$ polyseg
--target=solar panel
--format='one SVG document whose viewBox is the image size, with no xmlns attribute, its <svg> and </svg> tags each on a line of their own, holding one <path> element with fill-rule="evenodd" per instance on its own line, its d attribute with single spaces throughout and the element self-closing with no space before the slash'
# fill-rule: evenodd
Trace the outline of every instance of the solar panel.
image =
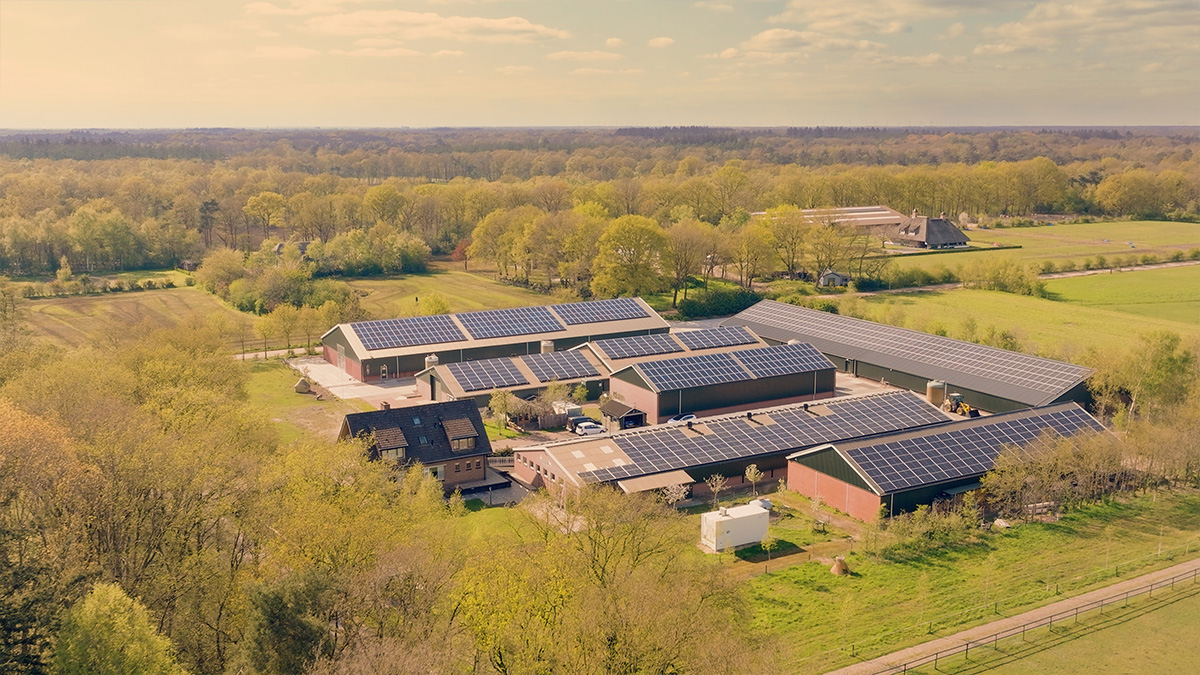
<svg viewBox="0 0 1200 675">
<path fill-rule="evenodd" d="M 689 350 L 697 350 L 756 343 L 757 339 L 746 329 L 740 326 L 731 326 L 691 331 L 682 331 L 674 334 Z"/>
<path fill-rule="evenodd" d="M 1090 371 L 1080 366 L 891 326 L 772 301 L 763 301 L 736 315 L 733 320 L 749 322 L 761 333 L 757 326 L 780 329 L 788 336 L 814 343 L 828 353 L 865 360 L 876 354 L 943 369 L 933 377 L 954 379 L 952 374 L 959 373 L 1051 395 L 1067 390 L 1085 378 Z"/>
<path fill-rule="evenodd" d="M 537 306 L 463 313 L 455 315 L 474 339 L 483 339 L 542 333 L 556 332 L 566 330 L 559 322 L 545 307 Z"/>
<path fill-rule="evenodd" d="M 447 368 L 462 387 L 464 391 L 477 391 L 524 384 L 529 383 L 525 377 L 516 367 L 509 358 L 499 358 L 476 361 L 458 362 L 446 364 Z"/>
<path fill-rule="evenodd" d="M 761 349 L 740 350 L 732 354 L 757 378 L 804 373 L 829 369 L 833 369 L 834 365 L 820 352 L 810 345 L 805 343 L 774 346 Z"/>
<path fill-rule="evenodd" d="M 1074 406 L 1031 416 L 984 418 L 992 421 L 985 423 L 962 422 L 948 425 L 943 429 L 911 438 L 889 439 L 885 437 L 875 444 L 847 449 L 846 454 L 862 468 L 864 473 L 886 493 L 981 474 L 991 469 L 997 457 L 1006 446 L 1026 446 L 1047 431 L 1065 437 L 1088 431 L 1103 431 L 1103 426 L 1083 410 Z"/>
<path fill-rule="evenodd" d="M 644 318 L 650 316 L 634 298 L 617 298 L 608 300 L 603 300 L 557 305 L 553 305 L 552 309 L 558 314 L 567 325 L 574 325 L 640 318 Z"/>
<path fill-rule="evenodd" d="M 593 343 L 612 359 L 622 359 L 677 352 L 683 352 L 682 348 L 667 334 L 653 334 L 598 340 Z"/>
<path fill-rule="evenodd" d="M 367 350 L 375 350 L 399 347 L 462 341 L 466 338 L 448 315 L 436 315 L 399 319 L 391 319 L 352 323 L 351 327 Z"/>
<path fill-rule="evenodd" d="M 703 435 L 685 434 L 681 427 L 657 427 L 614 435 L 611 440 L 632 460 L 629 464 L 581 473 L 581 478 L 588 482 L 603 482 L 686 468 L 693 468 L 743 458 L 788 452 L 831 442 L 947 422 L 947 417 L 912 392 L 890 392 L 852 399 L 835 400 L 821 404 L 821 414 L 806 412 L 802 405 L 756 413 L 757 423 L 742 416 L 706 419 L 701 422 L 706 430 Z"/>
<path fill-rule="evenodd" d="M 667 391 L 751 379 L 745 370 L 727 353 L 716 353 L 639 363 L 634 366 L 641 372 L 656 391 Z"/>
<path fill-rule="evenodd" d="M 565 380 L 583 377 L 598 376 L 599 373 L 593 364 L 580 351 L 561 351 L 549 353 L 527 355 L 519 357 L 527 365 L 539 381 L 546 382 L 553 380 Z"/>
</svg>

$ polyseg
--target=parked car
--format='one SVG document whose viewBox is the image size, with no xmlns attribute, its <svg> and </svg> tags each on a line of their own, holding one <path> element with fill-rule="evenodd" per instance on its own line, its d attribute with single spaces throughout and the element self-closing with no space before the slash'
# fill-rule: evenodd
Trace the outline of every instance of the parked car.
<svg viewBox="0 0 1200 675">
<path fill-rule="evenodd" d="M 581 422 L 575 426 L 575 433 L 580 436 L 595 435 L 605 433 L 605 428 L 596 422 Z"/>
<path fill-rule="evenodd" d="M 595 423 L 595 420 L 587 416 L 572 416 L 567 418 L 567 426 L 569 430 L 574 431 L 579 424 L 584 423 Z"/>
<path fill-rule="evenodd" d="M 685 424 L 688 422 L 696 420 L 697 416 L 694 414 L 680 414 L 672 417 L 665 423 L 668 425 L 674 425 Z"/>
</svg>

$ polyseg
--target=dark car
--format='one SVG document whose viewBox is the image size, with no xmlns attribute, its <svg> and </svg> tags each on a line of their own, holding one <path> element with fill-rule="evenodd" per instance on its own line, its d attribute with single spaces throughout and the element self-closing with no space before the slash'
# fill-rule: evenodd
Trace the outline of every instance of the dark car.
<svg viewBox="0 0 1200 675">
<path fill-rule="evenodd" d="M 584 422 L 596 422 L 591 417 L 585 416 L 573 416 L 568 418 L 567 423 L 567 428 L 572 431 L 574 431 L 577 425 Z"/>
</svg>

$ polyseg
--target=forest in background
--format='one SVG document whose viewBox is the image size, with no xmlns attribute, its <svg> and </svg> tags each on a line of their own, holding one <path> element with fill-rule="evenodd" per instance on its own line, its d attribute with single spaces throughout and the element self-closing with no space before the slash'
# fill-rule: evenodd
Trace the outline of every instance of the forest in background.
<svg viewBox="0 0 1200 675">
<path fill-rule="evenodd" d="M 662 226 L 687 218 L 738 233 L 752 212 L 788 205 L 800 208 L 884 204 L 899 211 L 987 221 L 1045 213 L 1194 220 L 1200 210 L 1200 166 L 1194 156 L 1200 137 L 1195 129 L 1026 130 L 758 129 L 665 128 L 611 130 L 573 129 L 293 130 L 280 131 L 194 130 L 171 132 L 12 132 L 0 137 L 0 273 L 15 277 L 52 275 L 65 260 L 76 273 L 172 267 L 221 247 L 253 251 L 266 239 L 331 242 L 343 235 L 327 273 L 352 274 L 385 268 L 369 259 L 393 261 L 393 250 L 447 255 L 461 248 L 488 214 L 531 208 L 549 216 L 579 208 L 607 222 L 626 216 L 646 217 Z"/>
</svg>

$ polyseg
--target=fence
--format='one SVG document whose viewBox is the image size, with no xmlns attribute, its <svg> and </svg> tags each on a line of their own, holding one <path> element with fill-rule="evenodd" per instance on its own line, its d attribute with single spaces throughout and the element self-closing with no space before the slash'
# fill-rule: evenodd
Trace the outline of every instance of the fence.
<svg viewBox="0 0 1200 675">
<path fill-rule="evenodd" d="M 1027 631 L 1043 627 L 1053 628 L 1054 623 L 1072 619 L 1077 623 L 1080 614 L 1095 610 L 1103 611 L 1104 607 L 1120 602 L 1126 604 L 1130 598 L 1146 594 L 1152 597 L 1155 590 L 1166 588 L 1174 589 L 1177 583 L 1190 581 L 1194 585 L 1200 573 L 1200 568 L 1189 572 L 1181 573 L 1170 578 L 1118 593 L 1011 628 L 949 648 L 921 658 L 875 672 L 873 675 L 895 675 L 907 672 L 911 669 L 931 664 L 937 669 L 940 660 L 960 654 L 969 659 L 970 649 L 984 647 L 990 644 L 995 648 L 999 641 L 1020 635 L 1023 639 Z"/>
<path fill-rule="evenodd" d="M 488 458 L 488 464 L 490 468 L 497 469 L 512 469 L 515 465 L 515 458 L 512 454 L 508 456 L 493 456 Z"/>
</svg>

